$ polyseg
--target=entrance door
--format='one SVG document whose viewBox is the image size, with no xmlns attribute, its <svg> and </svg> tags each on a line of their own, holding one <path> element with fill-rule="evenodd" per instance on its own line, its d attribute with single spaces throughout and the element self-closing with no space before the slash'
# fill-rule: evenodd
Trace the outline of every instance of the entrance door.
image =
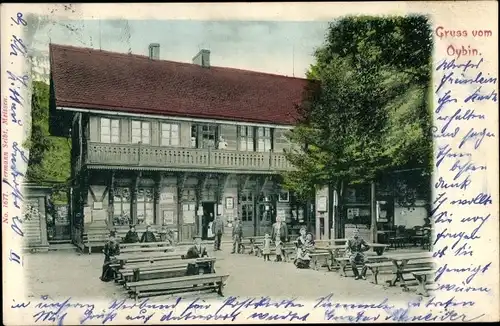
<svg viewBox="0 0 500 326">
<path fill-rule="evenodd" d="M 213 222 L 215 214 L 215 203 L 211 202 L 203 202 L 202 205 L 203 210 L 202 223 L 202 239 L 205 240 L 209 239 L 209 234 L 208 230 L 211 225 L 210 223 Z M 211 234 L 210 239 L 211 239 L 215 238 Z"/>
<path fill-rule="evenodd" d="M 243 237 L 250 236 L 254 236 L 256 228 L 255 227 L 254 204 L 254 198 L 252 194 L 248 193 L 241 194 L 241 218 L 243 233 Z"/>
<path fill-rule="evenodd" d="M 267 205 L 267 211 L 266 208 L 266 204 L 260 202 L 257 206 L 257 217 L 255 220 L 255 226 L 256 232 L 258 236 L 263 236 L 267 233 L 271 234 L 271 229 L 272 225 L 271 220 L 271 216 L 272 214 L 270 205 Z"/>
<path fill-rule="evenodd" d="M 52 240 L 70 240 L 71 236 L 70 221 L 68 213 L 68 206 L 65 204 L 55 205 L 55 216 L 53 216 L 53 236 Z"/>
</svg>

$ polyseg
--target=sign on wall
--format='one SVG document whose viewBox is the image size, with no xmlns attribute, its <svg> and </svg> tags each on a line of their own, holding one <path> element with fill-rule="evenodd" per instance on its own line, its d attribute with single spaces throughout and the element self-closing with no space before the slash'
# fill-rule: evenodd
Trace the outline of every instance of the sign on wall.
<svg viewBox="0 0 500 326">
<path fill-rule="evenodd" d="M 170 210 L 164 210 L 163 213 L 163 225 L 168 225 L 175 224 L 174 211 Z"/>
<path fill-rule="evenodd" d="M 195 212 L 193 211 L 184 211 L 183 214 L 183 223 L 186 224 L 190 224 L 195 223 Z"/>
<path fill-rule="evenodd" d="M 161 193 L 160 196 L 160 203 L 164 203 L 169 204 L 174 203 L 174 195 L 171 193 Z"/>
<path fill-rule="evenodd" d="M 319 196 L 318 198 L 317 211 L 318 211 L 322 212 L 327 211 L 327 197 L 325 196 Z"/>
</svg>

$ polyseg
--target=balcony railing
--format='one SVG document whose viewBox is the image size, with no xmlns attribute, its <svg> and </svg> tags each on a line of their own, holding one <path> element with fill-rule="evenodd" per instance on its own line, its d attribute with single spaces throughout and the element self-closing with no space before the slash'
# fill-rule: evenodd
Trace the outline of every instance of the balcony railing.
<svg viewBox="0 0 500 326">
<path fill-rule="evenodd" d="M 134 144 L 119 144 L 89 143 L 88 148 L 88 153 L 87 164 L 155 167 L 184 168 L 219 169 L 257 171 L 285 171 L 293 169 L 291 165 L 282 153 L 264 152 L 247 152 L 224 150 L 164 147 Z"/>
</svg>

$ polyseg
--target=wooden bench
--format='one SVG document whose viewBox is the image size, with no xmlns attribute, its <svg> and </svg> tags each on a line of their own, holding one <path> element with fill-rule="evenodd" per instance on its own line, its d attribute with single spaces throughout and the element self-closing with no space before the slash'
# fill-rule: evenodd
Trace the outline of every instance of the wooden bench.
<svg viewBox="0 0 500 326">
<path fill-rule="evenodd" d="M 326 266 L 329 272 L 331 269 L 330 265 L 329 260 L 331 257 L 331 253 L 328 251 L 324 251 L 320 249 L 321 250 L 316 250 L 313 252 L 309 254 L 311 258 L 311 265 L 314 270 L 319 270 L 320 266 Z M 319 262 L 323 260 L 325 264 L 320 264 Z"/>
<path fill-rule="evenodd" d="M 126 270 L 120 271 L 122 277 L 118 282 L 124 284 L 127 289 L 128 287 L 127 283 L 132 282 L 136 282 L 146 280 L 167 278 L 185 276 L 187 271 L 187 264 L 173 264 L 175 265 L 163 266 L 160 269 L 156 266 L 152 268 L 139 268 L 131 270 Z"/>
<path fill-rule="evenodd" d="M 245 253 L 245 251 L 248 247 L 249 251 L 248 254 L 253 254 L 258 255 L 258 251 L 256 247 L 258 245 L 262 245 L 262 243 L 265 237 L 263 236 L 259 236 L 255 237 L 248 237 L 243 239 L 240 243 L 240 247 L 241 253 Z"/>
<path fill-rule="evenodd" d="M 135 300 L 144 297 L 182 293 L 186 292 L 209 291 L 217 292 L 221 296 L 223 296 L 223 288 L 229 275 L 214 273 L 170 278 L 149 280 L 127 283 L 130 296 L 135 298 Z"/>
<path fill-rule="evenodd" d="M 377 262 L 369 262 L 364 265 L 371 271 L 372 275 L 372 283 L 378 284 L 378 276 L 381 269 L 394 269 L 394 264 L 390 261 L 381 261 Z M 418 271 L 427 270 L 432 267 L 432 262 L 425 260 L 416 260 L 408 263 L 408 268 L 405 269 L 405 273 L 410 273 L 414 271 Z"/>
<path fill-rule="evenodd" d="M 430 273 L 435 275 L 435 268 L 434 263 L 410 263 L 407 268 L 403 272 L 403 278 L 400 285 L 405 292 L 409 291 L 411 286 L 420 286 L 419 280 L 415 277 L 414 273 L 420 274 L 418 273 L 426 273 L 430 272 Z M 426 285 L 424 282 L 424 291 Z M 417 290 L 421 290 L 421 288 L 417 288 Z M 427 284 L 427 275 L 426 277 L 426 282 Z"/>
<path fill-rule="evenodd" d="M 96 232 L 90 232 L 83 234 L 83 238 L 84 248 L 86 245 L 88 252 L 89 256 L 92 252 L 92 247 L 102 248 L 107 242 L 109 238 L 109 234 L 110 234 L 108 230 L 104 231 L 100 230 Z"/>
<path fill-rule="evenodd" d="M 434 283 L 434 279 L 436 272 L 436 270 L 433 269 L 424 271 L 419 271 L 411 272 L 418 283 L 418 287 L 416 293 L 423 296 L 427 297 L 429 296 L 428 291 L 426 287 L 427 284 L 431 284 Z"/>
<path fill-rule="evenodd" d="M 349 257 L 336 257 L 335 260 L 339 266 L 339 272 L 341 276 L 346 277 L 347 277 L 347 268 L 350 267 L 350 261 Z M 370 262 L 374 262 L 386 260 L 387 259 L 383 256 L 373 255 L 366 255 L 365 258 L 365 264 L 357 264 L 357 268 L 359 269 L 368 268 L 367 264 Z M 392 267 L 392 263 L 390 263 L 391 265 Z"/>
</svg>

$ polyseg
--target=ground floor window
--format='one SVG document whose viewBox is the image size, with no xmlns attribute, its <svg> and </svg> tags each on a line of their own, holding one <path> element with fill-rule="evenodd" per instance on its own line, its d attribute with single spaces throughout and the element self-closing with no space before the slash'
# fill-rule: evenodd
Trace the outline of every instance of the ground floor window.
<svg viewBox="0 0 500 326">
<path fill-rule="evenodd" d="M 120 187 L 114 189 L 113 206 L 113 225 L 145 224 L 155 224 L 153 188 L 139 188 L 137 194 L 137 214 L 134 214 L 138 217 L 134 220 L 133 215 L 131 212 L 132 207 L 131 194 L 131 189 L 127 187 Z"/>
<path fill-rule="evenodd" d="M 241 197 L 241 206 L 242 214 L 241 218 L 242 222 L 252 222 L 254 219 L 254 206 L 253 195 L 251 194 L 242 194 Z"/>
<path fill-rule="evenodd" d="M 133 223 L 131 213 L 130 215 L 131 207 L 131 199 L 130 188 L 121 187 L 114 190 L 113 205 L 113 225 L 127 225 Z"/>
<path fill-rule="evenodd" d="M 139 188 L 137 198 L 137 224 L 154 224 L 154 203 L 153 188 Z"/>
</svg>

